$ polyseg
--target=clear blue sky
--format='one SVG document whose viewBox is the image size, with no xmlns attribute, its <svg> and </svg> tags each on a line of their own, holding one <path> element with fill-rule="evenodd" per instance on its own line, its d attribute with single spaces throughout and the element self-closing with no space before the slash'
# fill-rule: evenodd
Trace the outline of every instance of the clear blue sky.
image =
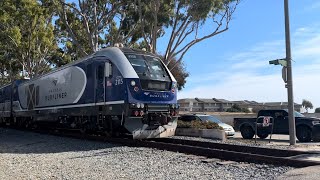
<svg viewBox="0 0 320 180">
<path fill-rule="evenodd" d="M 190 49 L 190 51 L 183 58 L 190 76 L 184 89 L 178 93 L 178 98 L 192 98 L 196 97 L 205 98 L 224 98 L 230 100 L 254 100 L 260 102 L 283 101 L 287 101 L 287 90 L 284 86 L 281 76 L 281 66 L 269 65 L 267 61 L 280 58 L 285 58 L 285 46 L 284 19 L 283 0 L 243 0 L 238 7 L 234 15 L 228 31 L 224 33 L 198 44 Z M 320 107 L 320 16 L 320 1 L 310 0 L 289 0 L 292 56 L 293 60 L 293 76 L 294 98 L 295 102 L 301 103 L 303 98 L 312 102 L 315 107 Z M 206 31 L 211 27 L 205 26 L 203 30 Z M 161 52 L 161 40 L 158 46 Z"/>
</svg>

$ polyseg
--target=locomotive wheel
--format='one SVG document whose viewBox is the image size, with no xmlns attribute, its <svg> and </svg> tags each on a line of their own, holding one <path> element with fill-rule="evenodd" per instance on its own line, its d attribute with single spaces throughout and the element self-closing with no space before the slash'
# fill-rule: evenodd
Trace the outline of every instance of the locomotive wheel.
<svg viewBox="0 0 320 180">
<path fill-rule="evenodd" d="M 35 123 L 30 124 L 32 125 L 31 128 L 32 129 L 38 129 L 38 127 L 39 127 L 37 123 L 33 122 Z"/>
<path fill-rule="evenodd" d="M 24 126 L 26 129 L 30 129 L 31 127 L 31 123 L 28 121 L 26 121 L 24 125 Z"/>
<path fill-rule="evenodd" d="M 106 137 L 111 137 L 111 135 L 110 131 L 103 131 L 102 135 L 104 135 Z"/>
<path fill-rule="evenodd" d="M 80 133 L 82 134 L 86 134 L 88 131 L 86 127 L 84 126 L 80 128 Z"/>
</svg>

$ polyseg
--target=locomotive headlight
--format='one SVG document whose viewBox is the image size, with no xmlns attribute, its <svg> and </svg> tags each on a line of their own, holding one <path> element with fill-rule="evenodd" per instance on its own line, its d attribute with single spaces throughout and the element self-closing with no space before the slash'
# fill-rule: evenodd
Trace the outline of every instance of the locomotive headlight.
<svg viewBox="0 0 320 180">
<path fill-rule="evenodd" d="M 138 102 L 136 105 L 137 108 L 140 108 L 141 106 L 140 102 L 139 104 Z"/>
<path fill-rule="evenodd" d="M 130 84 L 132 85 L 130 86 L 135 86 L 136 84 L 136 83 L 133 79 Z"/>
<path fill-rule="evenodd" d="M 142 102 L 140 106 L 142 108 L 144 108 L 144 104 Z"/>
</svg>

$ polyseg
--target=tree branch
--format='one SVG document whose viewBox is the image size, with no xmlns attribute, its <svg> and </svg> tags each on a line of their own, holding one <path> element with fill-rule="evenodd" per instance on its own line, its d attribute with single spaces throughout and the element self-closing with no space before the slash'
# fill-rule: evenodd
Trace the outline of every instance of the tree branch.
<svg viewBox="0 0 320 180">
<path fill-rule="evenodd" d="M 60 16 L 62 17 L 63 21 L 67 28 L 67 30 L 71 36 L 74 44 L 76 45 L 81 52 L 81 54 L 88 55 L 83 48 L 82 45 L 80 45 L 75 35 L 72 30 L 68 21 L 67 15 L 64 7 L 64 2 L 61 1 L 63 0 L 60 0 L 60 4 L 62 5 L 62 12 L 59 12 Z"/>
<path fill-rule="evenodd" d="M 183 47 L 178 51 L 174 53 L 173 53 L 172 57 L 174 57 L 181 53 L 180 57 L 178 59 L 175 63 L 170 70 L 172 70 L 177 64 L 181 62 L 184 56 L 189 49 L 194 45 L 204 40 L 212 37 L 228 30 L 228 26 L 232 16 L 233 12 L 235 12 L 236 6 L 238 5 L 239 1 L 237 1 L 235 5 L 231 8 L 230 9 L 230 4 L 225 4 L 225 11 L 221 16 L 220 20 L 218 21 L 213 20 L 217 25 L 217 26 L 213 32 L 201 38 L 195 39 L 191 41 Z M 222 25 L 224 20 L 226 21 L 225 29 L 219 30 Z M 184 38 L 186 37 L 185 35 Z M 181 40 L 180 42 L 182 42 Z M 172 52 L 174 52 L 173 50 Z"/>
<path fill-rule="evenodd" d="M 150 44 L 147 39 L 146 35 L 144 31 L 144 27 L 145 21 L 143 17 L 142 18 L 142 13 L 141 0 L 138 0 L 138 1 L 139 17 L 141 21 L 141 33 L 145 41 L 148 45 L 148 51 L 152 50 L 151 49 Z"/>
</svg>

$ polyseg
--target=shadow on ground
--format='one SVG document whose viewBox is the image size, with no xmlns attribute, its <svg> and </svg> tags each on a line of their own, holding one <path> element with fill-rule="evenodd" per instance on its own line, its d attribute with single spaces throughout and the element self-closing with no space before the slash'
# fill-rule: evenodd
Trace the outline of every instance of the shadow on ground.
<svg viewBox="0 0 320 180">
<path fill-rule="evenodd" d="M 77 139 L 65 137 L 61 137 L 50 135 L 46 135 L 37 133 L 22 131 L 11 129 L 0 128 L 0 153 L 10 153 L 27 154 L 34 153 L 32 154 L 52 153 L 71 152 L 82 151 L 99 150 L 103 149 L 121 147 L 121 145 L 112 144 L 108 143 L 91 141 L 82 139 Z"/>
</svg>

